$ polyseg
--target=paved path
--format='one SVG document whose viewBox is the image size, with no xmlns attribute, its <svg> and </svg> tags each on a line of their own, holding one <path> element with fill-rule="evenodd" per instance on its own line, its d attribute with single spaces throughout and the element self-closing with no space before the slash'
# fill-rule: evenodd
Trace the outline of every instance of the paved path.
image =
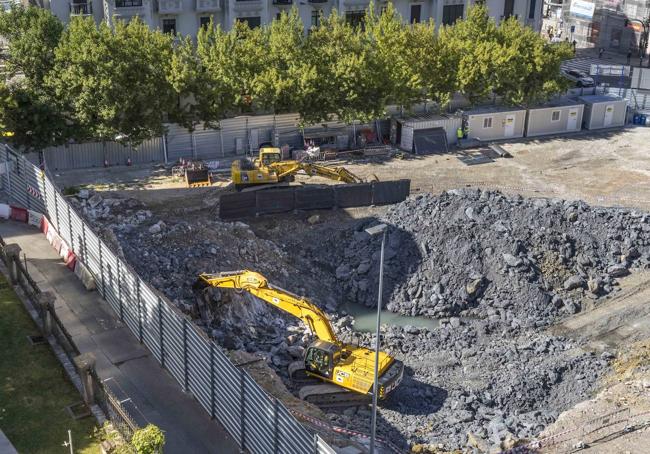
<svg viewBox="0 0 650 454">
<path fill-rule="evenodd" d="M 0 454 L 18 454 L 15 448 L 1 430 L 0 431 Z"/>
<path fill-rule="evenodd" d="M 81 353 L 93 352 L 97 359 L 97 374 L 122 399 L 130 398 L 136 409 L 133 416 L 141 422 L 147 421 L 155 424 L 165 431 L 166 440 L 165 453 L 238 453 L 239 449 L 220 424 L 211 420 L 209 416 L 191 395 L 183 393 L 179 385 L 157 362 L 149 352 L 116 317 L 109 305 L 101 299 L 97 292 L 88 292 L 72 272 L 65 267 L 42 233 L 29 225 L 3 220 L 0 224 L 0 234 L 7 244 L 18 243 L 27 257 L 29 271 L 42 290 L 51 290 L 56 296 L 56 312 L 73 338 Z"/>
</svg>

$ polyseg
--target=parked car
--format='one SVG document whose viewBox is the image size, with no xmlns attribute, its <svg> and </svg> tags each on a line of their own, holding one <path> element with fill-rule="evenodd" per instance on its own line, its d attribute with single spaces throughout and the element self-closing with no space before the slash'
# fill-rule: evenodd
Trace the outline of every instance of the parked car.
<svg viewBox="0 0 650 454">
<path fill-rule="evenodd" d="M 594 87 L 595 85 L 594 79 L 587 74 L 586 72 L 578 70 L 573 69 L 563 70 L 563 75 L 567 78 L 575 82 L 577 87 Z"/>
</svg>

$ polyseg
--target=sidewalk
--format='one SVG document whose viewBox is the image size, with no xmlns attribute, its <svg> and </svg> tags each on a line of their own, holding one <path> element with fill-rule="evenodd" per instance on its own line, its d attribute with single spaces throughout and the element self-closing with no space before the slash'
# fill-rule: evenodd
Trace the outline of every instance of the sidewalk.
<svg viewBox="0 0 650 454">
<path fill-rule="evenodd" d="M 239 453 L 238 447 L 221 425 L 211 419 L 196 400 L 188 394 L 183 393 L 176 381 L 161 367 L 148 351 L 115 316 L 111 308 L 101 298 L 97 292 L 88 292 L 72 272 L 66 268 L 43 234 L 33 227 L 10 221 L 1 221 L 0 234 L 7 244 L 18 243 L 27 257 L 29 272 L 42 290 L 52 291 L 57 299 L 55 305 L 56 312 L 75 342 L 81 353 L 92 352 L 96 357 L 97 375 L 104 381 L 111 382 L 124 392 L 125 398 L 130 398 L 140 412 L 135 418 L 156 424 L 166 433 L 165 453 Z"/>
</svg>

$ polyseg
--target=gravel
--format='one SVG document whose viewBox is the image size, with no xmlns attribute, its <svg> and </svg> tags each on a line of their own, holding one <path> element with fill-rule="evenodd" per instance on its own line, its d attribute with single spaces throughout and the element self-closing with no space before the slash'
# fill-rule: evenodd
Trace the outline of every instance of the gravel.
<svg viewBox="0 0 650 454">
<path fill-rule="evenodd" d="M 625 209 L 591 207 L 583 203 L 551 199 L 526 199 L 489 191 L 455 190 L 438 195 L 418 195 L 390 208 L 384 216 L 337 223 L 312 216 L 301 223 L 291 220 L 263 230 L 258 224 L 256 232 L 244 223 L 157 218 L 136 200 L 88 198 L 77 201 L 87 217 L 96 224 L 132 266 L 225 347 L 261 354 L 286 382 L 286 365 L 299 358 L 311 339 L 301 323 L 254 299 L 212 290 L 210 311 L 200 310 L 190 288 L 199 273 L 248 268 L 263 273 L 275 284 L 309 297 L 329 314 L 341 339 L 373 346 L 374 336 L 353 331 L 354 321 L 340 304 L 349 299 L 373 308 L 376 301 L 380 238 L 369 238 L 362 230 L 381 221 L 389 224 L 386 249 L 384 302 L 388 310 L 404 315 L 441 319 L 437 329 L 385 326 L 383 346 L 407 365 L 404 381 L 379 411 L 378 433 L 403 447 L 419 443 L 461 448 L 469 441 L 496 446 L 515 439 L 533 437 L 575 403 L 590 397 L 613 357 L 585 351 L 577 341 L 550 334 L 547 329 L 566 316 L 579 312 L 586 297 L 596 304 L 618 290 L 617 278 L 650 265 L 650 215 Z M 361 431 L 370 428 L 370 413 L 364 407 L 327 414 L 334 423 Z"/>
</svg>

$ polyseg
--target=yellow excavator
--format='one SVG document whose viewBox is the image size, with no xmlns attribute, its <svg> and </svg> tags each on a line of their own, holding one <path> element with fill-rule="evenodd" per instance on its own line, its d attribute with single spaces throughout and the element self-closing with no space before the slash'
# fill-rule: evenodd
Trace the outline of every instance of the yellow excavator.
<svg viewBox="0 0 650 454">
<path fill-rule="evenodd" d="M 302 320 L 317 339 L 305 349 L 304 360 L 289 364 L 289 375 L 295 382 L 301 382 L 306 377 L 313 377 L 325 383 L 301 387 L 299 394 L 301 399 L 323 406 L 341 406 L 368 403 L 373 392 L 375 351 L 356 345 L 344 343 L 338 339 L 327 317 L 320 309 L 304 298 L 269 284 L 266 278 L 257 272 L 243 270 L 213 274 L 201 274 L 195 285 L 195 290 L 201 292 L 209 287 L 213 287 L 245 291 L 267 303 Z M 381 351 L 378 364 L 378 398 L 383 399 L 401 383 L 403 376 L 404 366 L 402 362 Z"/>
<path fill-rule="evenodd" d="M 231 170 L 231 177 L 236 190 L 240 190 L 246 187 L 265 184 L 274 184 L 287 181 L 293 181 L 296 173 L 302 170 L 308 175 L 312 176 L 316 175 L 345 183 L 361 183 L 365 181 L 343 167 L 331 167 L 293 160 L 282 160 L 281 149 L 272 147 L 262 147 L 259 151 L 259 157 L 253 160 L 244 159 L 232 161 Z"/>
</svg>

